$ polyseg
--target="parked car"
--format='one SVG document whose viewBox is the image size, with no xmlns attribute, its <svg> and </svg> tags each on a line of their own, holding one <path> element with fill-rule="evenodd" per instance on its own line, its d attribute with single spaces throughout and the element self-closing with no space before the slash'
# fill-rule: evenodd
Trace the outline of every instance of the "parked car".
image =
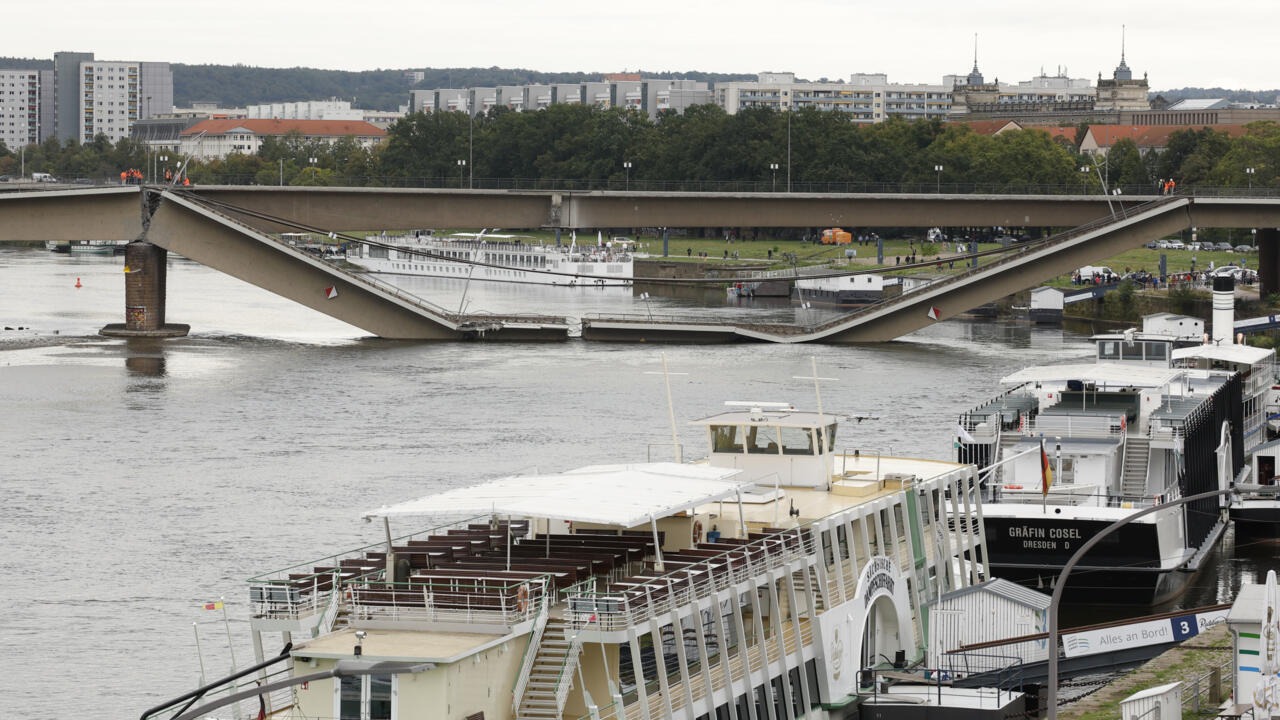
<svg viewBox="0 0 1280 720">
<path fill-rule="evenodd" d="M 1225 265 L 1219 267 L 1212 271 L 1212 275 L 1216 277 L 1223 277 L 1230 276 L 1236 279 L 1240 279 L 1244 271 L 1241 267 L 1233 265 Z"/>
<path fill-rule="evenodd" d="M 1248 253 L 1253 251 L 1253 246 L 1241 244 L 1234 247 L 1234 251 L 1238 253 Z"/>
<path fill-rule="evenodd" d="M 1223 242 L 1219 242 L 1214 245 L 1214 248 L 1218 251 L 1233 251 L 1234 248 L 1229 243 Z"/>
<path fill-rule="evenodd" d="M 9 175 L 0 175 L 0 182 L 10 182 L 13 178 Z"/>
</svg>

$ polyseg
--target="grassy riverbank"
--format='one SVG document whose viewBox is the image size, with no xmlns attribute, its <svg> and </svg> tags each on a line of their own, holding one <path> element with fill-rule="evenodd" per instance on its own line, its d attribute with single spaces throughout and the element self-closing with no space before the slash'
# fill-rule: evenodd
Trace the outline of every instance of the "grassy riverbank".
<svg viewBox="0 0 1280 720">
<path fill-rule="evenodd" d="M 1058 717 L 1076 720 L 1113 720 L 1120 717 L 1120 702 L 1136 692 L 1179 681 L 1183 683 L 1183 718 L 1212 717 L 1223 700 L 1230 696 L 1233 680 L 1231 636 L 1225 622 L 1178 645 L 1097 691 L 1077 701 L 1059 708 Z"/>
</svg>

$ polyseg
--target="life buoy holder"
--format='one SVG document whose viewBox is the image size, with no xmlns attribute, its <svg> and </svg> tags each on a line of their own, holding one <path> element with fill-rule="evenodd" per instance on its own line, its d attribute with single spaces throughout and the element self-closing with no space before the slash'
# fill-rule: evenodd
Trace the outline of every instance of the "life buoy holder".
<svg viewBox="0 0 1280 720">
<path fill-rule="evenodd" d="M 693 522 L 692 529 L 693 541 L 695 544 L 702 541 L 703 533 L 703 527 L 701 521 L 696 520 Z"/>
<path fill-rule="evenodd" d="M 529 602 L 529 590 L 527 585 L 523 584 L 517 588 L 517 608 L 522 613 L 527 610 Z"/>
</svg>

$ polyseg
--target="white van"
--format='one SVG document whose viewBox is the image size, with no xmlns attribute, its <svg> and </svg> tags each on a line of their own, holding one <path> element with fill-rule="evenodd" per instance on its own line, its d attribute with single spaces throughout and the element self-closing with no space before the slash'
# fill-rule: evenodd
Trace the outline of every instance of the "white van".
<svg viewBox="0 0 1280 720">
<path fill-rule="evenodd" d="M 48 173 L 32 173 L 32 180 L 35 182 L 43 182 L 52 183 L 57 182 L 57 178 Z"/>
<path fill-rule="evenodd" d="M 1095 275 L 1104 279 L 1108 277 L 1118 280 L 1119 276 L 1110 268 L 1105 266 L 1083 266 L 1078 271 L 1081 282 L 1092 282 Z"/>
</svg>

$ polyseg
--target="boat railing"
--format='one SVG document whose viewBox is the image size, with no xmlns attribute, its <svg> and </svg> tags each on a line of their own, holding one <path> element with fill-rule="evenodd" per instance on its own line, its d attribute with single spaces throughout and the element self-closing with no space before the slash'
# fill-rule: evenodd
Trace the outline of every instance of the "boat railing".
<svg viewBox="0 0 1280 720">
<path fill-rule="evenodd" d="M 1123 436 L 1127 423 L 1122 421 L 1123 413 L 1101 415 L 1092 413 L 1084 414 L 1056 411 L 1050 414 L 1042 413 L 1025 425 L 1026 430 L 1024 434 L 1034 437 L 1043 436 L 1047 443 L 1057 437 L 1086 438 L 1106 438 Z"/>
<path fill-rule="evenodd" d="M 578 594 L 568 598 L 568 617 L 571 628 L 580 629 L 592 624 L 604 631 L 625 629 L 686 606 L 694 601 L 759 577 L 768 570 L 775 569 L 799 559 L 816 556 L 813 534 L 801 528 L 774 533 L 708 558 L 704 561 L 639 582 L 627 589 Z"/>
<path fill-rule="evenodd" d="M 860 695 L 864 695 L 872 708 L 882 693 L 892 702 L 927 703 L 929 698 L 936 697 L 940 706 L 952 692 L 948 671 L 929 668 L 918 668 L 911 670 L 891 668 L 869 668 L 860 671 L 858 683 Z M 1023 668 L 1020 664 L 1009 668 L 991 671 L 997 676 L 994 682 L 984 683 L 983 687 L 973 688 L 965 695 L 965 707 L 998 709 L 1019 691 L 1011 689 L 1022 685 Z M 914 691 L 888 693 L 889 688 L 904 683 Z M 864 706 L 864 712 L 869 708 Z"/>
<path fill-rule="evenodd" d="M 339 591 L 344 584 L 366 581 L 385 574 L 385 559 L 356 564 L 360 560 L 366 559 L 368 553 L 385 551 L 386 544 L 382 541 L 257 575 L 248 579 L 251 609 L 254 616 L 277 618 L 294 618 L 307 617 L 322 611 L 326 606 L 331 593 Z M 476 516 L 414 532 L 392 539 L 392 545 L 402 545 L 411 540 L 425 539 L 433 535 L 447 534 L 449 530 L 466 528 L 469 523 L 489 522 L 489 516 Z"/>
<path fill-rule="evenodd" d="M 377 581 L 350 584 L 350 622 L 354 625 L 369 621 L 397 623 L 445 623 L 509 627 L 535 617 L 552 586 L 550 575 L 541 575 L 523 580 L 517 580 L 495 573 L 470 577 L 443 578 L 395 583 Z"/>
<path fill-rule="evenodd" d="M 928 670 L 930 677 L 945 681 L 976 675 L 992 673 L 1009 678 L 1020 676 L 1028 659 L 1018 655 L 984 653 L 968 651 L 954 651 L 941 654 L 936 660 L 937 666 Z M 1007 683 L 998 683 L 1002 687 L 1008 687 Z"/>
</svg>

